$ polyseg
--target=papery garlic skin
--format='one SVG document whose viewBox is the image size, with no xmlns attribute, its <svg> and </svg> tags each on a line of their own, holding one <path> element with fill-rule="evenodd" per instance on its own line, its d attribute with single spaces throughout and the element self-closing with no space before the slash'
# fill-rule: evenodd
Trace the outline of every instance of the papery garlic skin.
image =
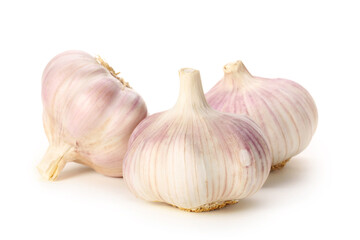
<svg viewBox="0 0 360 240">
<path fill-rule="evenodd" d="M 317 109 L 314 101 L 308 91 L 298 84 L 292 81 L 284 79 L 270 79 L 252 76 L 241 61 L 237 61 L 224 66 L 224 77 L 206 94 L 206 98 L 210 106 L 219 111 L 236 114 L 244 114 L 250 116 L 261 128 L 268 138 L 272 151 L 273 158 L 272 169 L 275 170 L 283 167 L 288 160 L 302 151 L 307 147 L 317 127 L 318 117 Z"/>
<path fill-rule="evenodd" d="M 99 58 L 98 59 L 82 51 L 68 51 L 58 55 L 50 61 L 43 72 L 42 83 L 43 119 L 45 131 L 50 145 L 43 159 L 37 167 L 43 177 L 49 180 L 54 180 L 67 162 L 73 161 L 87 165 L 105 175 L 116 177 L 122 177 L 122 164 L 130 135 L 139 122 L 147 116 L 147 108 L 141 96 L 129 87 L 122 79 L 118 78 L 112 68 Z"/>
<path fill-rule="evenodd" d="M 270 149 L 259 127 L 246 116 L 238 116 L 221 113 L 210 108 L 206 102 L 201 83 L 199 71 L 191 69 L 183 69 L 179 71 L 181 84 L 179 97 L 175 106 L 170 110 L 152 115 L 141 122 L 134 131 L 129 142 L 129 147 L 124 160 L 124 179 L 132 192 L 137 196 L 149 201 L 164 202 L 185 210 L 199 212 L 217 209 L 251 195 L 261 188 L 269 173 L 271 165 L 271 158 Z"/>
</svg>

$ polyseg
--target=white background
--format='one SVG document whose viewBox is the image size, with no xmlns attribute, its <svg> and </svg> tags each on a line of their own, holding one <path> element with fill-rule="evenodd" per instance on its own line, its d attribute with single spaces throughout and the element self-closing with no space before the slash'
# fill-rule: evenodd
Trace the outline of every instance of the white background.
<svg viewBox="0 0 360 240">
<path fill-rule="evenodd" d="M 0 239 L 227 239 L 312 239 L 316 238 L 359 239 L 359 190 L 360 160 L 359 156 L 360 50 L 360 8 L 357 1 L 221 1 L 217 3 L 209 1 L 88 1 L 1 1 L 0 6 L 0 98 L 1 116 L 0 133 L 1 139 L 0 192 Z M 78 49 L 103 56 L 145 99 L 150 113 L 166 110 L 175 103 L 179 89 L 178 70 L 184 66 L 200 69 L 205 92 L 222 77 L 222 66 L 228 62 L 241 59 L 252 74 L 265 77 L 281 77 L 294 80 L 307 88 L 316 101 L 319 113 L 318 129 L 309 147 L 291 160 L 283 170 L 273 173 L 259 192 L 235 205 L 216 211 L 198 214 L 185 212 L 163 204 L 148 203 L 133 196 L 127 189 L 122 179 L 104 177 L 81 165 L 68 164 L 56 182 L 42 181 L 35 168 L 47 147 L 47 141 L 42 127 L 41 79 L 42 72 L 48 61 L 57 54 L 68 49 Z"/>
</svg>

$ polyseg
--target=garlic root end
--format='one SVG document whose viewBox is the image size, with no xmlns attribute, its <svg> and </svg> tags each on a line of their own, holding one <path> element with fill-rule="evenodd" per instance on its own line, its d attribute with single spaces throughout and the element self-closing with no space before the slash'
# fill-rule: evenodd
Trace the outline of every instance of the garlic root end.
<svg viewBox="0 0 360 240">
<path fill-rule="evenodd" d="M 196 208 L 190 209 L 183 208 L 176 206 L 174 206 L 178 208 L 181 210 L 189 212 L 204 212 L 211 211 L 223 208 L 227 206 L 227 205 L 231 205 L 235 204 L 239 202 L 239 200 L 226 200 L 228 201 L 216 202 L 210 203 L 202 205 Z"/>
<path fill-rule="evenodd" d="M 117 75 L 121 73 L 119 72 L 116 73 L 114 69 L 105 61 L 99 56 L 95 56 L 97 57 L 95 58 L 97 62 L 109 71 L 112 76 L 119 80 L 124 87 L 124 88 L 126 87 L 131 89 L 131 88 L 128 82 L 127 82 L 122 78 Z"/>
<path fill-rule="evenodd" d="M 271 167 L 271 171 L 279 170 L 283 168 L 286 164 L 289 160 L 290 161 L 291 158 L 288 159 L 283 161 L 279 163 L 272 166 Z"/>
</svg>

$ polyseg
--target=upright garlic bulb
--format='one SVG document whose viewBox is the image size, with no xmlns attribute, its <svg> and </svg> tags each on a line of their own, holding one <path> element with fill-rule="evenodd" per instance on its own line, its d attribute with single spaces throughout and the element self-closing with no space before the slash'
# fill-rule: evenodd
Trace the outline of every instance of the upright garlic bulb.
<svg viewBox="0 0 360 240">
<path fill-rule="evenodd" d="M 129 138 L 132 132 L 139 122 L 146 117 L 147 113 L 146 105 L 140 95 L 130 88 L 128 84 L 118 77 L 112 68 L 100 58 L 95 58 L 84 52 L 78 51 L 68 51 L 54 57 L 45 68 L 42 79 L 43 118 L 44 126 L 50 145 L 38 168 L 42 176 L 49 180 L 54 180 L 59 174 L 67 162 L 73 161 L 87 165 L 106 176 L 122 177 L 122 162 L 126 151 Z"/>
<path fill-rule="evenodd" d="M 271 146 L 273 159 L 272 170 L 282 168 L 290 158 L 304 150 L 309 143 L 317 127 L 318 116 L 316 106 L 310 94 L 300 85 L 292 81 L 284 79 L 269 79 L 252 76 L 241 61 L 237 61 L 224 66 L 224 78 L 217 83 L 205 96 L 210 106 L 219 111 L 237 114 L 245 114 L 251 117 L 261 128 L 267 136 Z"/>
<path fill-rule="evenodd" d="M 137 196 L 149 201 L 164 202 L 185 210 L 198 212 L 211 210 L 223 207 L 228 204 L 232 204 L 256 192 L 264 183 L 269 173 L 271 165 L 271 158 L 270 149 L 258 126 L 246 116 L 238 116 L 221 113 L 210 108 L 205 99 L 201 83 L 199 71 L 191 69 L 183 69 L 179 71 L 181 81 L 179 98 L 175 106 L 170 110 L 152 115 L 140 123 L 134 131 L 129 141 L 129 147 L 124 160 L 124 178 L 131 191 Z"/>
</svg>

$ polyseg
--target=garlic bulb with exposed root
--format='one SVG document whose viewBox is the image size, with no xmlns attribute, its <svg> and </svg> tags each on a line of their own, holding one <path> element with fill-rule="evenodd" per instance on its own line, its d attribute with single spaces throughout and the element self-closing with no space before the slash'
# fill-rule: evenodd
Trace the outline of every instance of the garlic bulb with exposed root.
<svg viewBox="0 0 360 240">
<path fill-rule="evenodd" d="M 146 117 L 147 113 L 146 105 L 140 95 L 133 90 L 129 86 L 123 79 L 119 78 L 112 68 L 105 62 L 100 57 L 96 58 L 84 52 L 78 51 L 68 51 L 54 57 L 45 68 L 42 79 L 43 120 L 45 131 L 50 145 L 44 157 L 38 166 L 39 171 L 43 177 L 49 180 L 54 180 L 59 174 L 67 162 L 73 161 L 87 165 L 106 176 L 122 177 L 122 164 L 130 135 L 139 122 Z"/>
<path fill-rule="evenodd" d="M 230 115 L 213 110 L 206 102 L 201 83 L 199 71 L 191 69 L 181 69 L 180 73 L 180 93 L 176 105 L 170 110 L 152 115 L 141 122 L 134 131 L 129 141 L 129 147 L 124 160 L 124 178 L 131 191 L 137 196 L 149 201 L 164 202 L 185 210 L 198 212 L 211 210 L 223 207 L 228 204 L 236 203 L 240 199 L 251 195 L 261 188 L 269 173 L 271 165 L 271 156 L 268 144 L 260 129 L 252 120 L 245 116 Z"/>
<path fill-rule="evenodd" d="M 241 61 L 237 61 L 224 66 L 224 77 L 206 94 L 206 98 L 210 106 L 219 111 L 236 114 L 245 114 L 251 117 L 261 128 L 268 138 L 272 151 L 272 159 L 273 157 L 272 169 L 278 169 L 283 167 L 289 159 L 304 150 L 309 143 L 316 129 L 317 125 L 318 117 L 316 105 L 311 96 L 303 87 L 292 81 L 284 79 L 269 79 L 252 76 Z"/>
</svg>

